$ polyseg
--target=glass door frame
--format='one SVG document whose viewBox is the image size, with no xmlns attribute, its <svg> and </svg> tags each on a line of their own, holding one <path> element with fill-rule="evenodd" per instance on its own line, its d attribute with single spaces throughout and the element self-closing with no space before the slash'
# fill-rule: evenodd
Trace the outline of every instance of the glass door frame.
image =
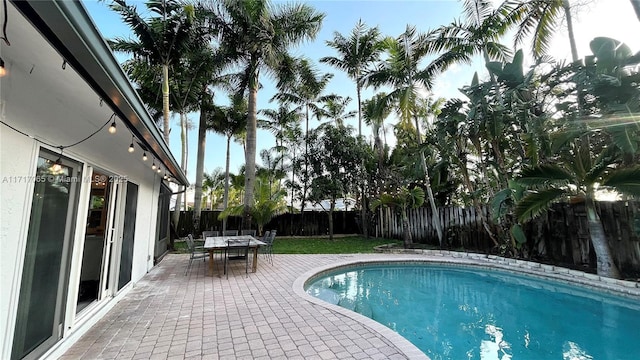
<svg viewBox="0 0 640 360">
<path fill-rule="evenodd" d="M 56 180 L 55 175 L 38 176 L 37 164 L 41 158 L 54 164 L 57 160 L 62 166 L 70 169 L 69 176 L 66 181 L 70 182 L 66 210 L 64 232 L 62 238 L 62 245 L 57 285 L 56 302 L 54 312 L 52 333 L 50 337 L 41 342 L 22 358 L 25 359 L 35 359 L 43 355 L 64 337 L 65 328 L 68 320 L 68 304 L 71 268 L 78 214 L 78 202 L 81 196 L 79 183 L 77 179 L 82 179 L 83 163 L 57 154 L 53 151 L 40 146 L 35 159 L 36 163 L 36 171 L 35 182 L 48 182 Z M 33 281 L 24 284 L 26 273 L 33 269 L 31 265 L 27 263 L 26 255 L 29 247 L 39 245 L 30 241 L 35 235 L 31 234 L 33 225 L 39 228 L 40 220 L 33 218 L 34 204 L 38 183 L 32 189 L 32 202 L 29 212 L 29 226 L 27 238 L 24 244 L 25 248 L 20 278 L 19 302 L 23 302 L 22 295 L 25 287 Z M 17 337 L 19 332 L 26 331 L 25 325 L 18 325 L 21 314 L 17 313 L 13 336 L 11 357 L 18 356 L 15 352 Z M 30 291 L 27 297 L 33 296 Z M 19 313 L 19 307 L 15 310 Z"/>
</svg>

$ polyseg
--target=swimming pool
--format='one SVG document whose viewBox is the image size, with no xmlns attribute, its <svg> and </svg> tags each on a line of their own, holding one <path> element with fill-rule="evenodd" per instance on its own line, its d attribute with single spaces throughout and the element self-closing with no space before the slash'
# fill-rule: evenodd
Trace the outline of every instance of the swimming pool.
<svg viewBox="0 0 640 360">
<path fill-rule="evenodd" d="M 476 267 L 413 263 L 367 265 L 327 272 L 307 283 L 306 292 L 310 295 L 357 312 L 391 328 L 415 345 L 432 359 L 640 359 L 640 304 L 635 300 L 606 294 L 539 278 L 527 277 L 508 272 Z"/>
</svg>

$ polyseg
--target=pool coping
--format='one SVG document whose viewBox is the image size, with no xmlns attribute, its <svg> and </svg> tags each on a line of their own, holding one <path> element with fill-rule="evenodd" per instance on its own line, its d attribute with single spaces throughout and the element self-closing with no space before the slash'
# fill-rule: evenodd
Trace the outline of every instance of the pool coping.
<svg viewBox="0 0 640 360">
<path fill-rule="evenodd" d="M 305 288 L 309 282 L 324 274 L 340 269 L 375 264 L 393 264 L 411 262 L 416 262 L 429 264 L 460 265 L 502 270 L 519 274 L 558 281 L 563 283 L 601 291 L 626 298 L 640 300 L 640 283 L 636 282 L 609 278 L 557 266 L 485 254 L 456 252 L 443 250 L 396 250 L 382 254 L 363 255 L 357 259 L 350 259 L 310 269 L 298 277 L 293 284 L 294 293 L 305 300 L 341 314 L 361 323 L 389 340 L 410 359 L 428 359 L 430 358 L 404 337 L 382 324 L 363 315 L 314 297 L 306 293 Z"/>
</svg>

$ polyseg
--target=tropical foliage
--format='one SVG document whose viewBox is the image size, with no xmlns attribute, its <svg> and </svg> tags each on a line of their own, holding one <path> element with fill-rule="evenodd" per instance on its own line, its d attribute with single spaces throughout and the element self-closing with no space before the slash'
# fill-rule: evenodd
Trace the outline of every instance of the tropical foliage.
<svg viewBox="0 0 640 360">
<path fill-rule="evenodd" d="M 113 39 L 112 48 L 134 55 L 125 65 L 150 109 L 168 119 L 168 104 L 178 115 L 200 110 L 199 143 L 204 148 L 204 137 L 209 130 L 225 135 L 227 168 L 209 177 L 198 165 L 195 190 L 202 189 L 211 207 L 224 208 L 223 217 L 243 214 L 245 223 L 255 223 L 259 229 L 276 213 L 304 208 L 306 203 L 357 197 L 363 233 L 379 207 L 388 206 L 402 214 L 405 246 L 411 246 L 407 210 L 427 204 L 434 216 L 441 205 L 473 206 L 494 245 L 493 251 L 508 256 L 527 256 L 532 250 L 524 231 L 527 222 L 545 212 L 553 202 L 582 202 L 587 212 L 592 243 L 601 275 L 617 277 L 617 270 L 598 216 L 596 198 L 601 189 L 609 189 L 626 198 L 639 197 L 640 161 L 640 55 L 615 39 L 599 37 L 590 42 L 591 54 L 577 54 L 573 24 L 573 4 L 568 0 L 506 0 L 498 4 L 487 0 L 462 0 L 462 18 L 430 30 L 408 25 L 401 34 L 384 34 L 360 20 L 348 34 L 334 33 L 320 62 L 345 72 L 354 83 L 355 101 L 346 93 L 326 93 L 334 74 L 322 72 L 311 59 L 294 57 L 290 51 L 303 42 L 315 38 L 324 17 L 309 5 L 258 0 L 218 0 L 211 2 L 146 1 L 151 18 L 143 19 L 134 7 L 121 0 L 111 6 L 131 28 L 137 40 Z M 442 99 L 432 92 L 437 76 L 454 64 L 475 64 L 481 59 L 476 74 L 461 90 L 460 98 Z M 566 24 L 573 56 L 569 62 L 548 56 L 550 40 Z M 276 84 L 277 94 L 269 94 L 274 108 L 258 109 L 257 97 L 266 74 Z M 244 148 L 244 167 L 232 175 L 229 166 L 231 139 L 240 139 Z M 262 151 L 258 159 L 256 131 L 260 126 L 275 136 L 275 148 Z M 438 226 L 438 245 L 445 246 L 438 216 L 432 218 Z M 221 102 L 214 90 L 228 92 L 230 100 Z M 372 127 L 371 141 L 368 145 L 362 125 Z M 375 90 L 370 99 L 362 99 L 364 89 Z M 357 118 L 357 133 L 347 124 Z M 387 142 L 387 128 L 395 139 Z M 167 136 L 170 127 L 166 122 L 163 128 Z"/>
</svg>

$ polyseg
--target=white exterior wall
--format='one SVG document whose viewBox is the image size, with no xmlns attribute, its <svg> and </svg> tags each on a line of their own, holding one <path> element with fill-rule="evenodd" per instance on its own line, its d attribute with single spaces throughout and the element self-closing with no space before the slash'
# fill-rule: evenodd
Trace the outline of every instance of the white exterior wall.
<svg viewBox="0 0 640 360">
<path fill-rule="evenodd" d="M 28 178 L 36 174 L 37 159 L 42 147 L 57 153 L 58 149 L 45 145 L 41 141 L 57 146 L 71 144 L 94 132 L 108 120 L 113 110 L 100 105 L 100 99 L 71 67 L 61 69 L 58 56 L 52 59 L 50 45 L 42 39 L 42 43 L 29 43 L 42 58 L 34 55 L 34 64 L 12 63 L 10 58 L 4 57 L 9 74 L 0 79 L 0 120 L 29 135 L 29 138 L 0 123 L 0 245 L 3 251 L 0 260 L 0 359 L 10 359 L 15 324 L 34 185 Z M 132 137 L 123 123 L 117 118 L 118 131 L 115 135 L 109 134 L 106 127 L 87 141 L 64 150 L 63 155 L 84 165 L 84 171 L 91 167 L 123 177 L 139 186 L 138 191 L 131 283 L 112 298 L 104 300 L 85 311 L 76 319 L 75 305 L 80 278 L 80 271 L 90 188 L 90 182 L 81 182 L 75 233 L 73 237 L 64 337 L 44 356 L 51 359 L 59 356 L 108 311 L 152 267 L 156 232 L 158 198 L 161 180 L 160 175 L 150 169 L 152 158 L 145 162 L 141 160 L 142 152 L 139 148 L 132 154 L 126 152 Z M 55 74 L 41 72 L 49 61 L 56 61 Z M 54 84 L 45 80 L 58 77 Z"/>
<path fill-rule="evenodd" d="M 37 161 L 41 146 L 47 149 L 56 151 L 45 146 L 0 124 L 0 243 L 3 249 L 3 255 L 0 259 L 0 290 L 0 328 L 2 349 L 0 358 L 9 358 L 11 351 L 24 257 L 30 218 L 30 214 L 34 185 L 28 179 L 36 173 Z M 123 289 L 123 293 L 145 275 L 153 265 L 153 260 L 160 177 L 149 169 L 134 162 L 130 163 L 115 162 L 103 154 L 97 154 L 93 151 L 78 151 L 69 149 L 64 155 L 85 165 L 85 169 L 91 166 L 125 177 L 138 186 L 138 193 L 131 283 Z M 77 289 L 79 284 L 85 227 L 88 205 L 87 201 L 91 183 L 81 183 L 76 227 L 71 262 L 72 267 L 69 282 L 68 305 L 73 306 L 77 297 Z M 121 294 L 110 301 L 104 301 L 81 319 L 75 319 L 75 309 L 68 310 L 65 338 L 75 340 L 103 315 L 116 301 Z M 17 114 L 10 117 L 4 117 L 3 121 L 13 125 L 25 122 L 12 120 L 21 115 L 20 107 L 13 103 L 11 107 Z M 70 346 L 73 342 L 63 339 L 50 355 L 54 358 Z M 102 149 L 108 154 L 110 149 Z"/>
</svg>

